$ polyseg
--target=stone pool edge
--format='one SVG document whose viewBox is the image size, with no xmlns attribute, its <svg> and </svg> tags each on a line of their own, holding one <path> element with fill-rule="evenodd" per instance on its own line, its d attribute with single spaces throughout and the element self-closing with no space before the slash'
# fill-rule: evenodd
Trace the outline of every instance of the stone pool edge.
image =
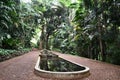
<svg viewBox="0 0 120 80">
<path fill-rule="evenodd" d="M 64 80 L 68 79 L 67 80 L 73 79 L 77 79 L 84 78 L 90 75 L 90 71 L 88 67 L 81 65 L 77 63 L 73 62 L 72 63 L 85 67 L 86 69 L 81 71 L 69 72 L 58 72 L 46 71 L 39 68 L 40 58 L 39 56 L 38 59 L 34 69 L 34 72 L 35 74 L 40 76 L 40 77 L 52 79 L 66 79 Z M 70 60 L 70 62 L 71 62 L 71 61 Z"/>
</svg>

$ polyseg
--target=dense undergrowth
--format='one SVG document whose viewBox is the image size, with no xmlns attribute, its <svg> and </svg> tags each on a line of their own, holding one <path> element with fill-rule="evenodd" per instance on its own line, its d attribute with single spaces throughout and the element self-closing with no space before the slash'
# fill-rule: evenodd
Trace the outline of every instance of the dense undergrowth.
<svg viewBox="0 0 120 80">
<path fill-rule="evenodd" d="M 0 49 L 0 62 L 14 57 L 19 56 L 32 50 L 30 48 L 26 48 L 24 49 L 15 50 L 5 49 Z"/>
</svg>

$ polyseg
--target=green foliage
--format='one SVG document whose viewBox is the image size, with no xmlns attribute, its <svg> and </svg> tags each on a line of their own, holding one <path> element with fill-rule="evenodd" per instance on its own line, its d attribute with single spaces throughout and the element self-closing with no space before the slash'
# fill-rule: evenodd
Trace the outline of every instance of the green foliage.
<svg viewBox="0 0 120 80">
<path fill-rule="evenodd" d="M 120 33 L 118 27 L 119 27 L 119 23 L 118 23 L 120 19 L 118 19 L 119 14 L 120 10 L 119 4 L 118 0 L 115 1 L 113 0 L 108 1 L 104 0 L 105 1 L 97 0 L 80 0 L 84 2 L 79 3 L 79 7 L 76 12 L 76 15 L 74 21 L 75 22 L 77 27 L 76 28 L 76 32 L 75 41 L 76 39 L 78 49 L 77 50 L 80 54 L 81 55 L 83 56 L 101 60 L 102 57 L 103 62 L 104 61 L 109 58 L 109 60 L 108 61 L 112 63 L 119 64 L 119 47 L 115 44 L 119 44 L 118 40 L 119 34 Z M 101 59 L 100 57 L 98 56 L 101 56 Z"/>
<path fill-rule="evenodd" d="M 21 49 L 17 50 L 13 49 L 14 50 L 8 49 L 1 49 L 0 47 L 0 62 L 11 58 L 17 56 L 18 56 L 25 53 L 29 52 L 31 49 L 29 48 Z"/>
<path fill-rule="evenodd" d="M 53 51 L 54 49 L 54 48 L 58 48 L 59 49 L 64 53 L 76 54 L 75 53 L 76 44 L 75 44 L 73 39 L 74 33 L 73 28 L 72 30 L 72 26 L 70 26 L 66 23 L 65 22 L 62 26 L 61 24 L 61 28 L 56 31 L 53 35 L 55 37 L 52 43 L 53 43 Z"/>
<path fill-rule="evenodd" d="M 18 52 L 15 50 L 10 50 L 4 49 L 0 49 L 0 56 L 6 55 L 5 56 Z"/>
<path fill-rule="evenodd" d="M 71 3 L 71 0 L 58 0 L 67 7 L 69 7 Z"/>
<path fill-rule="evenodd" d="M 4 39 L 3 38 L 2 44 L 2 48 L 7 49 L 18 49 L 20 45 L 20 41 L 16 39 L 11 38 L 7 39 L 8 38 Z"/>
<path fill-rule="evenodd" d="M 5 36 L 9 33 L 10 29 L 11 27 L 12 29 L 12 24 L 16 23 L 15 22 L 16 12 L 14 6 L 15 8 L 14 2 L 11 0 L 9 1 L 7 1 L 3 2 L 5 1 L 0 1 L 0 11 L 1 9 L 0 14 L 0 20 L 1 18 L 0 25 L 0 31 L 1 35 L 0 38 L 4 37 Z M 14 15 L 14 16 L 13 17 L 13 15 Z"/>
<path fill-rule="evenodd" d="M 28 47 L 32 46 L 30 45 L 30 41 L 33 36 L 35 32 L 35 30 L 37 27 L 38 22 L 35 20 L 37 20 L 39 16 L 38 12 L 35 11 L 33 5 L 28 3 L 22 3 L 12 0 L 8 0 L 10 1 L 0 1 L 0 10 L 1 8 L 0 15 L 1 20 L 0 23 L 0 47 L 5 48 L 17 49 L 20 47 L 18 46 L 23 47 Z M 10 38 L 7 37 L 9 34 Z"/>
<path fill-rule="evenodd" d="M 62 3 L 52 1 L 48 1 L 48 3 L 43 3 L 42 6 L 43 8 L 46 7 L 46 11 L 43 11 L 41 16 L 41 20 L 40 24 L 42 25 L 41 28 L 41 32 L 42 30 L 40 40 L 42 44 L 42 47 L 45 48 L 49 49 L 50 48 L 49 41 L 52 41 L 50 40 L 49 40 L 51 35 L 53 35 L 60 27 L 63 22 L 67 22 L 69 20 L 65 18 L 69 17 L 68 16 L 68 9 L 69 8 L 65 7 L 66 6 Z M 41 4 L 40 2 L 39 4 Z M 52 4 L 49 4 L 50 3 Z"/>
</svg>

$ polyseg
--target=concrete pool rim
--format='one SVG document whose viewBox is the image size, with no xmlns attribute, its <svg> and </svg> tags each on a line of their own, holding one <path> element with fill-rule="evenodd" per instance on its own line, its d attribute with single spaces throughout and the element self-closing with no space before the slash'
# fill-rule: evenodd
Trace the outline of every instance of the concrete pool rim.
<svg viewBox="0 0 120 80">
<path fill-rule="evenodd" d="M 52 78 L 59 79 L 69 79 L 69 80 L 74 78 L 75 79 L 80 78 L 78 79 L 83 78 L 84 78 L 90 75 L 90 69 L 87 67 L 77 63 L 67 60 L 67 61 L 72 62 L 72 63 L 80 66 L 85 67 L 85 69 L 80 71 L 64 72 L 58 72 L 48 71 L 40 69 L 39 62 L 40 64 L 40 57 L 38 57 L 38 59 L 34 69 L 35 74 L 40 75 L 38 76 L 46 78 L 50 78 L 54 79 Z M 66 60 L 65 58 L 64 60 Z"/>
</svg>

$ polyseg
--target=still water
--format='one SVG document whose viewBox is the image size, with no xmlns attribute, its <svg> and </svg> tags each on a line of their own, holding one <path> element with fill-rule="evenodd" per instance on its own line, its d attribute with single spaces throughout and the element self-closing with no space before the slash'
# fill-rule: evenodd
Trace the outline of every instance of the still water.
<svg viewBox="0 0 120 80">
<path fill-rule="evenodd" d="M 59 58 L 45 58 L 41 59 L 40 63 L 39 67 L 40 65 L 40 69 L 48 71 L 61 72 L 67 72 L 80 71 L 85 69 L 86 68 L 75 64 L 63 59 L 58 57 Z"/>
</svg>

